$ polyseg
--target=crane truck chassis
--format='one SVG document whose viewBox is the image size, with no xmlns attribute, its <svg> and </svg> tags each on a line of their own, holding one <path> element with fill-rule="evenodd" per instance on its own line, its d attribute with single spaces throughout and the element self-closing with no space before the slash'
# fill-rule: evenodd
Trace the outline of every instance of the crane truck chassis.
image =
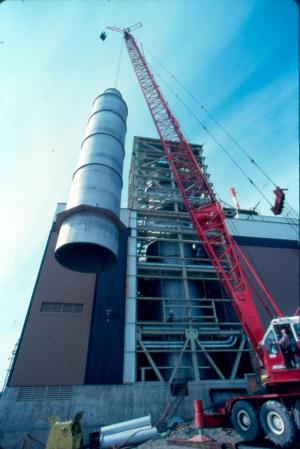
<svg viewBox="0 0 300 449">
<path fill-rule="evenodd" d="M 224 408 L 219 412 L 230 418 L 231 423 L 237 432 L 242 436 L 245 441 L 253 441 L 265 435 L 276 445 L 280 447 L 293 447 L 300 437 L 300 399 L 299 388 L 300 378 L 299 374 L 300 332 L 299 316 L 273 319 L 271 322 L 261 342 L 260 347 L 263 355 L 267 354 L 272 361 L 272 371 L 269 367 L 270 375 L 261 374 L 256 387 L 258 394 L 249 394 L 245 397 L 243 396 L 231 398 L 227 400 Z M 280 332 L 284 327 L 293 343 L 292 348 L 296 367 L 287 369 L 285 363 L 284 356 L 278 343 Z M 281 382 L 284 376 L 286 382 Z"/>
</svg>

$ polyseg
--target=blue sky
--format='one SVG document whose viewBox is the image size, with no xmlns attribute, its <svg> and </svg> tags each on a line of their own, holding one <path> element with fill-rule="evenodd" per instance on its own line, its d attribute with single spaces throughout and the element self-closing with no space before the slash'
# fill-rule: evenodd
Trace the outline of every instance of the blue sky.
<svg viewBox="0 0 300 449">
<path fill-rule="evenodd" d="M 269 198 L 273 199 L 272 188 L 222 132 L 168 75 L 151 55 L 155 55 L 175 76 L 226 128 L 280 186 L 288 188 L 287 201 L 298 210 L 298 12 L 295 0 L 145 0 L 77 1 L 9 0 L 0 4 L 0 132 L 1 207 L 2 211 L 0 253 L 0 299 L 1 303 L 0 384 L 5 375 L 10 354 L 20 334 L 57 203 L 66 201 L 73 171 L 77 161 L 93 99 L 106 88 L 114 86 L 122 39 L 119 33 L 110 33 L 105 43 L 99 40 L 99 33 L 109 25 L 127 26 L 142 21 L 143 27 L 134 34 L 138 42 L 142 42 L 150 66 L 162 76 L 157 81 L 190 142 L 203 143 L 209 171 L 217 192 L 225 202 L 231 203 L 229 188 L 235 186 L 241 207 L 253 207 L 260 201 L 259 210 L 268 215 L 269 207 L 176 98 L 168 87 L 172 88 L 204 123 Z M 120 72 L 117 86 L 128 105 L 129 110 L 122 204 L 127 205 L 127 181 L 134 135 L 156 137 L 156 133 L 123 44 Z"/>
</svg>

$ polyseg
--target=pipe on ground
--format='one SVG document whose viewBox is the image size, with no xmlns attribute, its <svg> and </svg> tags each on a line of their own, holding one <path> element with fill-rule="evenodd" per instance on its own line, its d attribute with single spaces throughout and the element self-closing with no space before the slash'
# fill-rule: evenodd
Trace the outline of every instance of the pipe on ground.
<svg viewBox="0 0 300 449">
<path fill-rule="evenodd" d="M 112 434 L 104 435 L 100 435 L 100 445 L 101 449 L 109 448 L 117 446 L 119 448 L 136 444 L 139 444 L 149 440 L 157 436 L 158 433 L 156 427 L 147 428 L 143 427 L 140 428 L 132 429 L 125 431 Z"/>
<path fill-rule="evenodd" d="M 149 415 L 143 417 L 131 420 L 118 423 L 102 427 L 101 426 L 100 432 L 102 436 L 114 434 L 120 432 L 144 427 L 151 428 L 151 416 Z"/>
</svg>

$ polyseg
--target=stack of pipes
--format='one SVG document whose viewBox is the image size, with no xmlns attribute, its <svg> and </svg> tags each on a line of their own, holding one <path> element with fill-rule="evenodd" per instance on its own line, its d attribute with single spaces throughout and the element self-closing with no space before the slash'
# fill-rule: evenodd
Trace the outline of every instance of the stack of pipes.
<svg viewBox="0 0 300 449">
<path fill-rule="evenodd" d="M 151 419 L 150 415 L 144 417 L 122 422 L 100 428 L 100 433 L 99 440 L 101 449 L 107 448 L 116 447 L 120 448 L 126 446 L 130 446 L 140 444 L 153 438 L 157 436 L 158 432 L 156 427 L 152 427 L 151 423 Z"/>
</svg>

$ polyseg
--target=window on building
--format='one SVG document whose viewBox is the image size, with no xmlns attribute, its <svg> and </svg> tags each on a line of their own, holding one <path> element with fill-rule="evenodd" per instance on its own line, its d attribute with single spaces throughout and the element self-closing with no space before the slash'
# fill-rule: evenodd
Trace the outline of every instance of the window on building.
<svg viewBox="0 0 300 449">
<path fill-rule="evenodd" d="M 40 310 L 41 312 L 62 313 L 83 313 L 83 309 L 84 305 L 80 303 L 62 303 L 46 302 L 42 302 L 41 305 Z"/>
<path fill-rule="evenodd" d="M 64 303 L 63 305 L 62 303 L 62 311 L 68 313 L 68 312 L 72 313 L 73 311 L 73 304 Z"/>
<path fill-rule="evenodd" d="M 75 313 L 82 313 L 83 311 L 83 304 L 73 304 L 73 308 L 72 312 Z"/>
</svg>

